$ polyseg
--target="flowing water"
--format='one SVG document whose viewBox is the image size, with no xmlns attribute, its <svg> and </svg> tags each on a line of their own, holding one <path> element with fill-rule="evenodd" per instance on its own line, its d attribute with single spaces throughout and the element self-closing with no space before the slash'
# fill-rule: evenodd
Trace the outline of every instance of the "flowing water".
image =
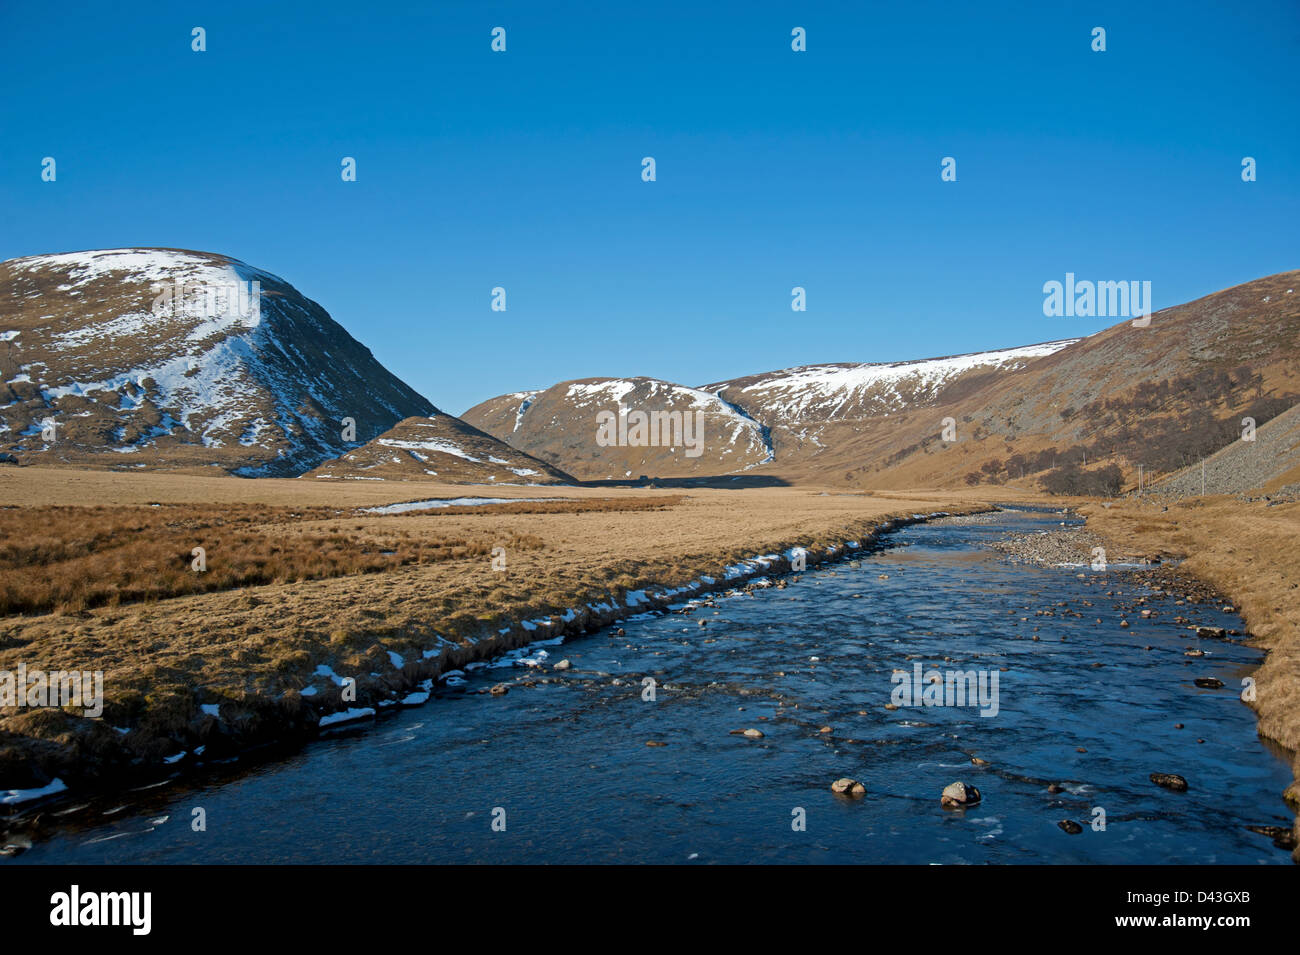
<svg viewBox="0 0 1300 955">
<path fill-rule="evenodd" d="M 1279 795 L 1291 779 L 1285 761 L 1256 738 L 1254 715 L 1237 696 L 1262 654 L 1232 641 L 1201 639 L 1174 615 L 1205 626 L 1241 627 L 1241 620 L 1212 606 L 1175 605 L 1173 596 L 1147 596 L 1153 620 L 1120 611 L 1145 590 L 1131 572 L 1016 566 L 981 544 L 996 535 L 1057 526 L 1059 515 L 1007 511 L 988 524 L 913 525 L 856 559 L 812 570 L 795 583 L 714 601 L 691 612 L 647 615 L 606 631 L 528 650 L 467 674 L 464 684 L 357 731 L 341 732 L 272 764 L 224 767 L 209 774 L 90 802 L 50 807 L 67 821 L 15 863 L 743 862 L 1056 863 L 1290 863 L 1289 855 L 1245 826 L 1291 824 Z M 910 680 L 916 664 L 997 678 L 997 706 L 905 706 L 889 710 L 896 669 Z M 977 785 L 983 801 L 962 810 L 941 808 L 940 792 L 956 779 Z M 1179 773 L 1190 783 L 1182 794 L 1153 785 L 1151 772 Z M 862 781 L 868 792 L 857 799 L 831 793 L 840 776 Z M 1218 677 L 1223 689 L 1200 689 L 1193 680 Z M 500 682 L 512 687 L 505 697 L 480 692 Z M 1056 825 L 1069 818 L 1084 831 L 1069 835 Z M 205 811 L 206 831 L 194 831 L 195 808 Z M 761 739 L 732 734 L 747 727 L 762 730 Z M 654 700 L 646 700 L 645 677 L 655 680 Z"/>
</svg>

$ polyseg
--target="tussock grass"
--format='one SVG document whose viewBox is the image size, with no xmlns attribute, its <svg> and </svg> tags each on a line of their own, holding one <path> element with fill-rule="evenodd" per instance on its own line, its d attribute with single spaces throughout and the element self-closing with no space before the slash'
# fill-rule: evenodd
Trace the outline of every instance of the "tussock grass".
<svg viewBox="0 0 1300 955">
<path fill-rule="evenodd" d="M 564 502 L 529 502 L 377 515 L 362 508 L 393 502 L 393 488 L 45 470 L 40 476 L 21 472 L 8 483 L 34 503 L 0 512 L 0 581 L 26 589 L 29 607 L 84 600 L 86 611 L 0 616 L 0 670 L 26 663 L 47 669 L 103 669 L 104 719 L 20 709 L 0 712 L 0 788 L 42 785 L 57 775 L 73 787 L 203 744 L 210 759 L 264 742 L 314 733 L 318 715 L 343 705 L 337 687 L 313 672 L 321 663 L 358 680 L 358 700 L 364 704 L 408 688 L 431 671 L 489 657 L 526 639 L 522 628 L 500 635 L 499 630 L 517 621 L 550 617 L 654 584 L 678 586 L 755 553 L 861 537 L 886 516 L 973 507 L 947 493 L 871 498 L 794 489 L 698 490 L 668 498 L 625 488 L 594 496 L 579 488 Z M 225 590 L 195 589 L 205 577 L 187 569 L 192 546 L 208 547 L 208 584 Z M 63 499 L 115 501 L 102 507 L 59 506 L 52 488 L 62 488 Z M 464 495 L 464 488 L 430 487 L 407 498 Z M 507 570 L 494 568 L 491 549 L 506 546 Z M 269 582 L 254 589 L 238 589 L 241 578 Z M 78 579 L 69 596 L 57 589 L 74 574 Z M 130 588 L 153 595 L 127 604 Z M 205 704 L 220 705 L 220 718 L 201 711 Z M 115 595 L 122 606 L 92 606 Z M 389 659 L 394 651 L 406 660 L 400 670 Z"/>
<path fill-rule="evenodd" d="M 493 543 L 456 534 L 429 533 L 427 524 L 418 532 L 400 522 L 343 524 L 329 510 L 231 506 L 170 505 L 153 507 L 62 507 L 8 508 L 0 510 L 0 615 L 58 613 L 75 614 L 91 609 L 269 584 L 282 584 L 388 571 L 406 565 L 465 559 L 490 554 Z M 518 549 L 539 549 L 543 542 L 535 535 L 514 535 L 505 542 Z M 204 548 L 206 571 L 193 569 L 193 549 Z"/>
</svg>

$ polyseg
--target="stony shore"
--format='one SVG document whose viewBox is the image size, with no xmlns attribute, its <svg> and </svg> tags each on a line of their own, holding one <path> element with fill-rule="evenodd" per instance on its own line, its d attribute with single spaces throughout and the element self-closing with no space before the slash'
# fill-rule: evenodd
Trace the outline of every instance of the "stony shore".
<svg viewBox="0 0 1300 955">
<path fill-rule="evenodd" d="M 1280 796 L 1295 815 L 1291 843 L 1300 846 L 1300 610 L 1293 595 L 1300 584 L 1300 571 L 1294 559 L 1295 541 L 1300 538 L 1300 503 L 1283 506 L 1268 498 L 1250 499 L 1226 497 L 1173 502 L 1160 498 L 1085 503 L 1078 510 L 1088 524 L 1060 527 L 1041 534 L 1007 536 L 991 545 L 1011 560 L 1053 566 L 1078 566 L 1092 563 L 1095 546 L 1105 548 L 1108 565 L 1129 565 L 1143 587 L 1175 595 L 1187 605 L 1207 604 L 1241 614 L 1247 631 L 1228 630 L 1223 636 L 1244 640 L 1269 652 L 1256 674 L 1256 699 L 1245 701 L 1257 712 L 1260 735 L 1289 752 L 1296 781 Z M 1292 856 L 1300 864 L 1299 847 Z"/>
</svg>

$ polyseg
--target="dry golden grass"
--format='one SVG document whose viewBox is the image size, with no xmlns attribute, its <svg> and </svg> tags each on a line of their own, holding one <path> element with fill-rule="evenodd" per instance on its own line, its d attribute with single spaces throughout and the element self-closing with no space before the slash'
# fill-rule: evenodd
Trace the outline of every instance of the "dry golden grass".
<svg viewBox="0 0 1300 955">
<path fill-rule="evenodd" d="M 887 518 L 923 511 L 977 509 L 983 505 L 955 494 L 896 495 L 828 494 L 805 488 L 698 490 L 673 495 L 642 489 L 513 488 L 364 483 L 351 484 L 134 474 L 26 468 L 2 473 L 0 501 L 23 506 L 0 514 L 8 522 L 0 574 L 15 572 L 28 560 L 42 600 L 61 569 L 76 566 L 89 574 L 81 591 L 87 610 L 0 618 L 0 669 L 14 669 L 19 662 L 49 670 L 104 670 L 106 703 L 103 722 L 52 712 L 0 712 L 0 735 L 79 746 L 78 763 L 92 776 L 96 758 L 120 741 L 155 756 L 193 743 L 202 726 L 198 703 L 223 703 L 223 721 L 239 720 L 246 739 L 279 721 L 303 719 L 301 690 L 321 663 L 364 683 L 374 671 L 396 680 L 388 651 L 418 661 L 421 651 L 437 647 L 475 655 L 501 650 L 503 628 L 655 585 L 678 586 L 754 554 L 802 544 L 812 547 L 862 537 Z M 283 563 L 270 581 L 193 592 L 189 570 L 177 569 L 146 602 L 92 605 L 101 596 L 179 564 L 200 534 L 213 534 L 208 567 L 235 556 L 235 545 L 268 561 L 258 572 L 273 573 L 272 556 Z M 496 497 L 564 497 L 558 500 L 381 515 L 360 513 L 357 507 L 468 494 Z M 20 766 L 20 755 L 0 742 L 0 783 Z M 507 570 L 492 570 L 492 548 L 505 546 Z M 104 724 L 135 727 L 130 737 L 99 733 Z M 350 573 L 374 557 L 387 561 L 375 573 Z M 314 704 L 332 702 L 323 691 Z"/>
<path fill-rule="evenodd" d="M 26 468 L 0 472 L 0 501 L 17 509 L 0 511 L 0 581 L 26 567 L 51 587 L 58 568 L 84 567 L 102 594 L 157 566 L 177 565 L 198 532 L 222 535 L 209 554 L 210 568 L 237 539 L 261 558 L 286 562 L 271 580 L 187 593 L 179 583 L 141 603 L 92 606 L 77 612 L 0 618 L 0 668 L 104 669 L 107 724 L 135 726 L 131 744 L 143 752 L 169 752 L 192 731 L 198 702 L 227 702 L 253 727 L 299 716 L 297 692 L 321 662 L 344 674 L 384 670 L 389 649 L 406 654 L 436 646 L 441 635 L 471 654 L 475 642 L 520 619 L 543 617 L 652 585 L 677 586 L 748 556 L 801 544 L 814 548 L 863 536 L 887 518 L 919 512 L 977 510 L 988 500 L 1028 500 L 1029 494 L 1000 486 L 955 492 L 827 492 L 807 486 L 730 491 L 705 487 L 671 495 L 646 489 L 522 488 L 260 480 Z M 1260 732 L 1294 750 L 1300 745 L 1300 568 L 1293 556 L 1300 533 L 1300 504 L 1268 507 L 1223 498 L 1160 506 L 1134 502 L 1080 503 L 1092 530 L 1111 540 L 1117 553 L 1186 556 L 1184 568 L 1230 596 L 1270 656 L 1257 674 Z M 45 746 L 81 739 L 60 712 L 0 713 L 0 741 L 21 736 Z M 496 497 L 564 497 L 560 500 L 376 515 L 357 508 L 417 499 L 476 495 Z M 0 785 L 28 756 L 0 742 Z M 491 550 L 506 547 L 507 572 L 491 570 Z M 386 561 L 375 573 L 354 572 L 374 557 Z"/>
<path fill-rule="evenodd" d="M 157 504 L 151 506 L 39 507 L 0 509 L 0 616 L 56 612 L 70 614 L 93 608 L 239 588 L 380 572 L 405 565 L 482 556 L 491 552 L 491 542 L 435 532 L 415 535 L 400 514 L 358 522 L 337 509 L 274 506 Z M 651 509 L 672 505 L 674 498 L 661 499 L 528 502 L 447 508 L 430 512 L 436 516 L 481 511 L 499 514 L 554 513 L 603 510 Z M 514 535 L 499 543 L 528 550 L 542 545 L 539 539 Z M 195 570 L 193 549 L 203 548 L 205 569 Z"/>
</svg>

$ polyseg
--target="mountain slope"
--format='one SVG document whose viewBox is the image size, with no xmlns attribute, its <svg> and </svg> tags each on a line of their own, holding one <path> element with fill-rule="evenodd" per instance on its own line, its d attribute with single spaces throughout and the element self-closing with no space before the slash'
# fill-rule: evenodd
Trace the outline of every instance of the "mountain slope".
<svg viewBox="0 0 1300 955">
<path fill-rule="evenodd" d="M 1154 314 L 1148 325 L 1136 327 L 1128 320 L 1085 338 L 1061 338 L 1038 345 L 913 362 L 805 366 L 722 381 L 692 389 L 650 379 L 591 379 L 489 399 L 464 415 L 476 427 L 582 477 L 756 473 L 793 481 L 896 488 L 960 486 L 975 483 L 1036 483 L 1047 470 L 1115 465 L 1128 483 L 1135 483 L 1139 464 L 1147 476 L 1176 472 L 1230 444 L 1244 414 L 1263 424 L 1300 400 L 1300 271 L 1290 271 L 1248 282 Z M 677 399 L 689 395 L 704 403 L 714 399 L 720 415 L 704 433 L 704 452 L 691 463 L 678 455 L 641 453 L 597 443 L 594 415 L 598 406 L 678 407 Z M 1068 331 L 1069 320 L 1046 319 L 1052 331 Z M 945 422 L 951 419 L 955 440 L 944 440 Z"/>
<path fill-rule="evenodd" d="M 214 467 L 248 476 L 297 474 L 359 442 L 369 440 L 406 417 L 436 413 L 434 406 L 390 373 L 319 306 L 278 277 L 222 255 L 170 249 L 121 249 L 26 257 L 0 263 L 0 446 L 25 462 L 103 467 Z M 355 438 L 344 441 L 345 417 L 355 421 Z"/>
<path fill-rule="evenodd" d="M 430 417 L 409 417 L 372 441 L 320 466 L 305 476 L 316 478 L 407 480 L 434 480 L 443 483 L 554 484 L 574 483 L 569 475 L 504 443 L 452 416 L 437 414 Z"/>
<path fill-rule="evenodd" d="M 1234 440 L 1204 460 L 1204 467 L 1194 464 L 1153 485 L 1151 492 L 1181 497 L 1200 495 L 1203 491 L 1208 494 L 1244 493 L 1254 491 L 1275 491 L 1287 488 L 1293 497 L 1300 493 L 1300 404 L 1296 404 L 1286 411 L 1258 427 L 1252 440 Z"/>
<path fill-rule="evenodd" d="M 824 421 L 875 417 L 922 405 L 937 403 L 962 385 L 971 390 L 970 381 L 988 381 L 1000 371 L 1021 369 L 1034 359 L 1050 355 L 1079 340 L 1070 339 L 1029 346 L 949 357 L 890 363 L 844 363 L 796 367 L 702 386 L 703 391 L 714 393 L 746 409 L 771 426 L 807 425 Z"/>
<path fill-rule="evenodd" d="M 623 379 L 586 379 L 562 382 L 542 391 L 514 393 L 485 401 L 464 413 L 464 420 L 519 449 L 585 480 L 693 476 L 732 473 L 756 468 L 772 458 L 766 428 L 714 394 L 651 378 L 638 377 Z M 638 433 L 633 414 L 659 415 Z M 602 434 L 601 423 L 615 417 L 612 429 Z M 616 420 L 621 413 L 631 420 L 622 428 Z"/>
<path fill-rule="evenodd" d="M 1145 328 L 1124 321 L 1038 359 L 1013 374 L 987 382 L 969 394 L 949 395 L 927 412 L 900 414 L 888 430 L 862 429 L 834 433 L 834 451 L 824 464 L 859 468 L 851 479 L 882 487 L 951 486 L 977 479 L 1003 483 L 1069 462 L 1119 465 L 1128 483 L 1135 483 L 1139 463 L 1147 474 L 1175 471 L 1228 444 L 1237 430 L 1231 423 L 1250 413 L 1262 423 L 1300 398 L 1300 272 L 1292 271 L 1248 282 L 1154 314 Z M 940 434 L 943 416 L 957 421 L 957 442 L 942 442 Z M 1036 456 L 1044 459 L 1028 467 L 1023 459 Z"/>
<path fill-rule="evenodd" d="M 961 396 L 973 393 L 1079 341 L 1075 338 L 1027 346 L 948 357 L 889 363 L 843 363 L 797 367 L 704 385 L 702 390 L 717 394 L 764 424 L 770 431 L 777 469 L 805 469 L 846 436 L 878 429 L 889 416 L 941 405 Z"/>
<path fill-rule="evenodd" d="M 545 390 L 513 393 L 486 401 L 465 412 L 465 420 L 513 445 L 591 479 L 653 476 L 721 475 L 753 470 L 775 471 L 804 466 L 827 448 L 822 439 L 829 429 L 855 428 L 912 408 L 934 405 L 941 397 L 968 392 L 995 377 L 1018 370 L 1071 344 L 1071 340 L 955 357 L 896 363 L 848 363 L 798 367 L 690 388 L 652 379 L 591 379 L 562 383 Z M 650 448 L 604 447 L 595 442 L 597 410 L 618 407 L 669 411 L 689 408 L 704 410 L 703 452 L 692 460 L 679 449 L 671 453 Z"/>
</svg>

